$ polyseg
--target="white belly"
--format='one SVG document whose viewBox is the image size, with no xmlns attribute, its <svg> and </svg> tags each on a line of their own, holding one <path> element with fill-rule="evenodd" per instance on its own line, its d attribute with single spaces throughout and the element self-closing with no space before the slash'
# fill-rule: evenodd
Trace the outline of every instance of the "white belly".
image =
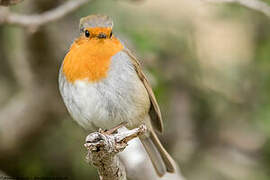
<svg viewBox="0 0 270 180">
<path fill-rule="evenodd" d="M 73 119 L 79 123 L 80 125 L 89 130 L 97 130 L 98 128 L 109 129 L 125 121 L 128 122 L 128 127 L 132 128 L 137 126 L 142 123 L 148 113 L 150 105 L 148 94 L 144 86 L 138 77 L 136 72 L 130 60 L 128 55 L 123 52 L 120 52 L 111 58 L 111 62 L 110 69 L 106 78 L 96 83 L 87 82 L 87 80 L 82 80 L 76 81 L 72 84 L 68 82 L 60 69 L 59 80 L 59 88 L 65 104 Z"/>
</svg>

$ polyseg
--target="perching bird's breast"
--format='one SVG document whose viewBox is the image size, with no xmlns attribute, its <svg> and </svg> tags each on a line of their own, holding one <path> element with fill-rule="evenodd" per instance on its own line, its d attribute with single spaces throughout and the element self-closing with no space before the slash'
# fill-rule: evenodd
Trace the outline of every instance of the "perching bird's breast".
<svg viewBox="0 0 270 180">
<path fill-rule="evenodd" d="M 110 39 L 89 39 L 82 37 L 78 38 L 71 46 L 69 51 L 65 57 L 63 64 L 63 72 L 66 78 L 69 82 L 73 83 L 77 80 L 84 80 L 86 79 L 91 82 L 96 82 L 106 77 L 108 72 L 111 60 L 111 57 L 123 49 L 123 45 L 121 43 L 117 38 L 113 37 Z"/>
<path fill-rule="evenodd" d="M 111 58 L 111 61 L 107 76 L 98 82 L 89 82 L 86 80 L 77 80 L 73 83 L 70 83 L 62 72 L 60 71 L 59 81 L 60 85 L 60 91 L 68 110 L 74 119 L 82 126 L 87 129 L 94 130 L 98 128 L 103 128 L 108 129 L 119 124 L 124 121 L 127 121 L 129 127 L 134 127 L 139 125 L 140 121 L 142 121 L 148 113 L 150 105 L 148 94 L 143 84 L 139 78 L 129 58 L 131 58 L 124 52 L 121 51 Z"/>
</svg>

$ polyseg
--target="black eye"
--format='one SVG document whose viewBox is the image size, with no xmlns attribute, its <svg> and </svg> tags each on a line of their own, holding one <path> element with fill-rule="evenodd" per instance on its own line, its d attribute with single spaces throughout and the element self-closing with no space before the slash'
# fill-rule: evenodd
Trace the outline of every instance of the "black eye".
<svg viewBox="0 0 270 180">
<path fill-rule="evenodd" d="M 90 32 L 87 30 L 85 30 L 85 37 L 90 37 Z"/>
<path fill-rule="evenodd" d="M 111 30 L 110 34 L 110 38 L 111 38 L 113 33 L 112 32 Z"/>
</svg>

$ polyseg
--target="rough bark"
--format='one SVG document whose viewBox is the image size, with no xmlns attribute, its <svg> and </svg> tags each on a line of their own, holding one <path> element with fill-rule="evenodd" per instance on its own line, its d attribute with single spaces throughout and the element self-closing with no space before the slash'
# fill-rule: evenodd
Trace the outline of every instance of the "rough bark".
<svg viewBox="0 0 270 180">
<path fill-rule="evenodd" d="M 126 173 L 125 168 L 119 158 L 117 154 L 125 149 L 128 144 L 126 143 L 132 139 L 137 137 L 146 132 L 146 125 L 141 125 L 140 127 L 131 130 L 119 131 L 122 127 L 120 126 L 111 130 L 105 132 L 101 130 L 99 132 L 95 132 L 90 134 L 86 137 L 86 142 L 85 146 L 88 150 L 88 153 L 86 157 L 87 161 L 92 163 L 98 170 L 100 180 L 126 180 Z"/>
</svg>

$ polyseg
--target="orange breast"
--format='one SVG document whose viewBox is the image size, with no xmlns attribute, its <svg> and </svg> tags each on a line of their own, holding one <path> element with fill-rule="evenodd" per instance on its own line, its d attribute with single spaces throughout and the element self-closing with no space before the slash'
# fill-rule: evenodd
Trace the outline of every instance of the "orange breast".
<svg viewBox="0 0 270 180">
<path fill-rule="evenodd" d="M 123 49 L 123 46 L 117 38 L 113 37 L 110 39 L 98 39 L 96 38 L 92 39 L 81 37 L 74 42 L 71 47 L 69 51 L 64 59 L 63 66 L 63 72 L 67 80 L 72 83 L 77 80 L 81 80 L 85 79 L 91 82 L 96 82 L 106 77 L 110 66 L 111 57 Z"/>
</svg>

